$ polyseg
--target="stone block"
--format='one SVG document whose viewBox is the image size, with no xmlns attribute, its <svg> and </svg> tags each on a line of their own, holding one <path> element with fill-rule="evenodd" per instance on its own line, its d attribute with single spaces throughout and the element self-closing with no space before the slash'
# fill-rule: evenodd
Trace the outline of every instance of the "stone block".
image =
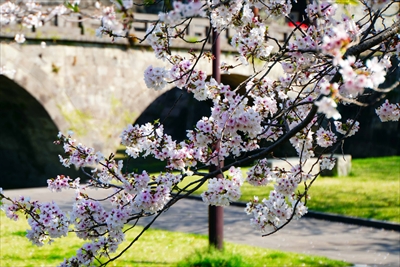
<svg viewBox="0 0 400 267">
<path fill-rule="evenodd" d="M 347 155 L 335 154 L 332 156 L 334 159 L 335 157 L 336 161 L 334 168 L 331 170 L 323 170 L 320 175 L 323 176 L 348 176 L 351 170 L 351 165 L 352 155 Z M 326 157 L 330 157 L 332 155 L 328 154 L 322 156 Z"/>
<path fill-rule="evenodd" d="M 299 158 L 295 157 L 290 157 L 283 160 L 281 159 L 268 159 L 268 166 L 272 169 L 276 168 L 276 167 L 290 171 L 291 168 L 299 164 Z M 308 160 L 303 164 L 303 172 L 314 174 L 318 174 L 320 172 L 320 168 L 319 164 L 315 164 L 316 162 L 316 158 L 312 158 Z"/>
</svg>

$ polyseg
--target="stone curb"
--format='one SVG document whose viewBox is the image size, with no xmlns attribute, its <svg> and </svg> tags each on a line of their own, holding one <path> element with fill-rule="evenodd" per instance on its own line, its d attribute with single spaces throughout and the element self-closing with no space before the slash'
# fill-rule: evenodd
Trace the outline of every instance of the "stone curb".
<svg viewBox="0 0 400 267">
<path fill-rule="evenodd" d="M 339 222 L 344 223 L 370 227 L 387 230 L 391 230 L 400 232 L 400 224 L 376 220 L 369 219 L 365 219 L 354 217 L 340 215 L 329 213 L 325 213 L 313 211 L 309 210 L 305 217 L 335 222 Z M 232 202 L 231 205 L 234 206 L 241 207 L 245 208 L 247 203 L 241 202 Z M 185 198 L 201 201 L 203 199 L 199 196 L 186 196 Z"/>
</svg>

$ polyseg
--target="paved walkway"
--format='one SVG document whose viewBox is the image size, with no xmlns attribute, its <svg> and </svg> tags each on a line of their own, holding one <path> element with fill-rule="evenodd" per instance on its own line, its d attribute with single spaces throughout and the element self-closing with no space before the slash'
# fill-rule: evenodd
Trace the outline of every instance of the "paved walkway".
<svg viewBox="0 0 400 267">
<path fill-rule="evenodd" d="M 360 226 L 307 218 L 292 222 L 279 232 L 267 237 L 261 237 L 259 233 L 249 227 L 249 217 L 243 212 L 243 208 L 230 206 L 224 209 L 224 237 L 226 241 L 280 250 L 325 256 L 334 259 L 344 260 L 360 266 L 400 266 L 400 232 L 383 230 Z M 182 200 L 158 218 L 153 227 L 173 231 L 208 234 L 208 208 L 204 203 L 194 200 Z M 72 190 L 60 193 L 53 193 L 45 188 L 32 188 L 34 189 L 5 190 L 6 195 L 12 197 L 20 195 L 30 196 L 32 200 L 50 201 L 54 200 L 63 208 L 67 208 L 74 198 Z M 104 196 L 104 190 L 93 191 L 93 197 L 99 197 Z M 146 220 L 139 222 L 144 225 Z"/>
</svg>

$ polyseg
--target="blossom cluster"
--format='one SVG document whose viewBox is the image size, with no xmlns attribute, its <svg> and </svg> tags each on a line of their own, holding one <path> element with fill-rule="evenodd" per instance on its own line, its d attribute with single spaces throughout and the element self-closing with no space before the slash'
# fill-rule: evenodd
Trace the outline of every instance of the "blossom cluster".
<svg viewBox="0 0 400 267">
<path fill-rule="evenodd" d="M 28 223 L 31 229 L 27 230 L 27 234 L 26 237 L 34 244 L 40 246 L 48 242 L 52 242 L 54 238 L 58 238 L 67 235 L 69 228 L 70 221 L 68 217 L 54 202 L 48 203 L 39 203 L 36 201 L 32 201 L 28 198 L 21 196 L 20 198 L 12 200 L 10 205 L 6 205 L 1 209 L 4 209 L 7 217 L 14 220 L 20 219 L 18 213 L 23 213 L 28 215 Z"/>
<path fill-rule="evenodd" d="M 141 126 L 137 125 L 130 125 L 125 129 L 121 135 L 121 143 L 126 146 L 126 153 L 131 157 L 136 158 L 140 155 L 144 157 L 151 155 L 155 158 L 163 161 L 168 159 L 169 164 L 167 167 L 174 169 L 185 171 L 185 167 L 189 167 L 195 165 L 196 163 L 193 159 L 193 155 L 197 154 L 193 145 L 184 142 L 176 143 L 176 141 L 172 140 L 171 136 L 164 134 L 162 125 L 155 126 L 149 123 Z"/>
<path fill-rule="evenodd" d="M 343 83 L 339 89 L 342 95 L 348 97 L 353 98 L 363 93 L 365 88 L 378 88 L 379 85 L 385 81 L 386 70 L 391 66 L 390 60 L 387 58 L 382 58 L 380 62 L 376 57 L 370 60 L 367 60 L 364 68 L 360 61 L 356 62 L 356 58 L 350 55 L 347 59 L 339 61 L 340 71 L 343 79 Z"/>
<path fill-rule="evenodd" d="M 316 140 L 318 145 L 322 147 L 329 147 L 333 145 L 336 142 L 337 138 L 335 134 L 331 131 L 320 128 L 316 133 Z"/>
<path fill-rule="evenodd" d="M 213 178 L 209 179 L 207 191 L 203 192 L 201 195 L 204 202 L 209 205 L 222 206 L 229 206 L 230 202 L 237 201 L 241 195 L 240 188 L 243 183 L 242 173 L 240 168 L 231 167 L 228 171 L 228 174 L 223 178 Z"/>
<path fill-rule="evenodd" d="M 333 28 L 331 32 L 325 32 L 325 34 L 321 48 L 326 53 L 332 54 L 335 57 L 340 59 L 340 58 L 344 53 L 348 47 L 351 41 L 351 39 L 347 32 L 342 24 L 337 27 Z"/>
<path fill-rule="evenodd" d="M 171 188 L 164 184 L 160 184 L 153 188 L 148 186 L 140 191 L 136 196 L 135 200 L 133 203 L 133 208 L 137 211 L 141 211 L 153 213 L 162 210 L 167 203 L 171 198 Z"/>
<path fill-rule="evenodd" d="M 379 117 L 382 122 L 393 121 L 399 121 L 400 119 L 400 104 L 398 103 L 392 104 L 387 100 L 385 100 L 385 101 L 381 106 L 376 109 L 376 113 Z"/>
<path fill-rule="evenodd" d="M 322 157 L 320 163 L 320 169 L 323 170 L 332 170 L 334 167 L 336 163 L 336 159 L 334 158 L 326 157 Z"/>
<path fill-rule="evenodd" d="M 178 24 L 183 20 L 187 18 L 198 16 L 202 17 L 205 16 L 205 11 L 203 8 L 203 3 L 200 1 L 192 1 L 187 3 L 183 3 L 179 1 L 174 1 L 173 4 L 172 10 L 171 10 L 167 12 L 160 12 L 159 15 L 159 20 L 169 25 Z"/>
<path fill-rule="evenodd" d="M 79 188 L 80 178 L 76 178 L 73 182 L 71 182 L 72 180 L 69 176 L 59 175 L 54 179 L 49 179 L 47 180 L 48 186 L 49 189 L 54 192 L 60 192 L 64 189 L 68 189 L 72 187 L 77 188 Z"/>
<path fill-rule="evenodd" d="M 262 159 L 257 162 L 257 164 L 250 168 L 248 172 L 247 173 L 247 177 L 246 181 L 252 185 L 255 186 L 260 186 L 267 185 L 273 181 L 275 180 L 273 174 L 268 166 L 267 161 L 267 159 Z"/>
<path fill-rule="evenodd" d="M 71 164 L 77 167 L 88 166 L 92 166 L 100 162 L 104 157 L 100 152 L 96 152 L 92 147 L 87 147 L 80 143 L 77 144 L 75 139 L 71 139 L 72 132 L 66 136 L 60 132 L 57 137 L 58 137 L 58 140 L 54 142 L 57 144 L 63 143 L 63 147 L 64 151 L 68 157 L 64 158 L 60 155 L 59 156 L 60 162 L 66 167 L 70 167 Z"/>
<path fill-rule="evenodd" d="M 267 233 L 275 231 L 293 217 L 294 218 L 299 218 L 307 213 L 307 208 L 302 201 L 297 201 L 292 195 L 290 198 L 290 206 L 288 203 L 285 196 L 277 191 L 271 191 L 268 199 L 263 199 L 260 203 L 258 197 L 253 197 L 255 198 L 246 205 L 245 212 L 253 217 L 250 220 L 250 224 L 256 229 L 263 233 Z"/>
<path fill-rule="evenodd" d="M 255 196 L 254 199 L 247 204 L 245 211 L 248 215 L 252 216 L 251 221 L 251 225 L 262 232 L 267 232 L 274 231 L 288 221 L 291 217 L 299 218 L 307 212 L 307 209 L 303 202 L 296 196 L 295 192 L 298 186 L 301 182 L 305 182 L 313 178 L 313 175 L 302 171 L 301 165 L 294 166 L 289 170 L 282 169 L 277 167 L 272 170 L 267 166 L 267 159 L 263 159 L 258 161 L 256 165 L 249 170 L 247 180 L 251 185 L 263 185 L 269 183 L 269 182 L 274 183 L 274 190 L 270 192 L 269 198 L 261 201 Z M 325 160 L 321 162 L 325 164 Z"/>
<path fill-rule="evenodd" d="M 164 88 L 167 84 L 166 77 L 166 71 L 164 68 L 158 67 L 149 66 L 145 71 L 144 76 L 144 80 L 146 84 L 147 87 L 156 90 L 160 90 Z"/>
<path fill-rule="evenodd" d="M 313 132 L 310 130 L 306 131 L 303 131 L 298 133 L 293 137 L 289 140 L 292 145 L 295 149 L 302 162 L 304 162 L 308 159 L 315 156 L 313 148 Z"/>
<path fill-rule="evenodd" d="M 158 58 L 163 59 L 169 56 L 169 47 L 172 39 L 171 36 L 173 36 L 173 30 L 163 23 L 158 23 L 156 24 L 151 26 L 147 29 L 146 34 L 147 38 L 146 39 L 147 43 L 151 46 L 154 51 L 156 58 Z"/>
<path fill-rule="evenodd" d="M 323 96 L 321 100 L 315 102 L 315 104 L 318 108 L 318 112 L 325 114 L 327 118 L 332 118 L 336 120 L 340 119 L 341 117 L 340 113 L 337 110 L 337 104 L 332 98 Z"/>
<path fill-rule="evenodd" d="M 229 2 L 218 0 L 206 0 L 209 7 L 210 13 L 210 20 L 213 28 L 219 32 L 228 27 L 232 22 L 235 15 L 239 13 L 243 5 L 242 1 L 229 1 Z"/>
<path fill-rule="evenodd" d="M 193 63 L 196 59 L 194 56 L 190 59 L 186 59 L 179 56 L 171 56 L 170 61 L 174 63 L 169 72 L 169 77 L 176 87 L 183 89 L 184 87 L 188 92 L 193 93 L 194 98 L 200 101 L 203 101 L 207 99 L 211 99 L 213 95 L 208 89 L 213 82 L 206 82 L 207 76 L 205 72 L 201 70 L 194 69 Z"/>
<path fill-rule="evenodd" d="M 231 41 L 231 45 L 236 48 L 240 55 L 239 59 L 242 64 L 247 65 L 250 58 L 267 58 L 270 54 L 273 48 L 274 47 L 265 42 L 265 37 L 267 33 L 266 24 L 259 22 L 257 18 L 254 18 L 254 14 L 253 14 L 248 6 L 245 6 L 244 8 L 242 20 L 243 26 L 238 29 L 237 33 L 233 36 Z M 244 17 L 247 13 L 248 18 Z"/>
<path fill-rule="evenodd" d="M 102 7 L 101 25 L 100 27 L 96 29 L 96 35 L 97 37 L 101 37 L 104 35 L 112 36 L 112 41 L 114 41 L 126 35 L 126 32 L 122 24 L 118 21 L 116 11 L 115 13 L 114 6 L 104 6 L 106 7 Z M 118 3 L 116 3 L 117 9 L 121 8 Z"/>
<path fill-rule="evenodd" d="M 359 123 L 358 121 L 355 121 L 351 119 L 347 119 L 346 123 L 343 123 L 339 121 L 335 121 L 334 124 L 336 128 L 336 131 L 343 135 L 345 135 L 349 137 L 354 135 L 359 129 L 360 128 Z"/>
<path fill-rule="evenodd" d="M 103 208 L 99 202 L 83 198 L 79 198 L 74 205 L 70 217 L 71 223 L 74 224 L 76 235 L 80 238 L 92 241 L 85 244 L 78 250 L 76 255 L 63 261 L 60 266 L 90 266 L 96 257 L 101 256 L 106 257 L 111 253 L 115 252 L 119 245 L 124 239 L 124 234 L 122 229 L 130 212 L 127 208 L 121 207 L 114 208 L 108 212 Z"/>
</svg>

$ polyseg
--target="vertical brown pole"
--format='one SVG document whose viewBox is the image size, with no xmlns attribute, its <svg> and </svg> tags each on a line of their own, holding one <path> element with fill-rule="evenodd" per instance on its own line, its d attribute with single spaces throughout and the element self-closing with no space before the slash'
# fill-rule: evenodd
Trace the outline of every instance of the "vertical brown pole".
<svg viewBox="0 0 400 267">
<path fill-rule="evenodd" d="M 258 17 L 259 13 L 259 9 L 255 7 L 253 7 L 253 9 L 254 17 Z"/>
<path fill-rule="evenodd" d="M 209 206 L 209 245 L 219 250 L 223 250 L 223 207 L 218 206 Z M 217 33 L 214 29 L 212 37 L 213 41 L 212 48 L 212 53 L 214 57 L 212 65 L 212 76 L 219 84 L 221 80 L 220 73 L 220 40 L 218 32 Z M 224 162 L 220 162 L 220 166 L 210 166 L 210 172 L 214 171 L 223 166 Z M 223 174 L 218 174 L 216 178 L 223 178 Z M 219 144 L 215 144 L 215 149 L 219 150 Z"/>
<path fill-rule="evenodd" d="M 212 35 L 213 42 L 212 45 L 212 53 L 214 57 L 213 61 L 212 62 L 212 77 L 219 83 L 221 82 L 220 69 L 220 41 L 219 34 L 214 28 Z"/>
</svg>

